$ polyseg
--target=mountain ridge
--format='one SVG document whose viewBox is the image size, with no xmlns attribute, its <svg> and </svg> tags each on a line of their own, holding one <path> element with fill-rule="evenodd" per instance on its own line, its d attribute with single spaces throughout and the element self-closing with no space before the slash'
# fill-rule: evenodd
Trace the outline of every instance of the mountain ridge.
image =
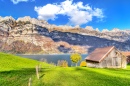
<svg viewBox="0 0 130 86">
<path fill-rule="evenodd" d="M 111 31 L 105 30 L 104 29 L 101 33 L 98 29 L 94 30 L 91 26 L 87 26 L 84 29 L 79 26 L 78 25 L 74 27 L 70 26 L 58 26 L 49 24 L 47 21 L 35 19 L 28 16 L 27 17 L 19 18 L 16 20 L 12 17 L 0 17 L 0 37 L 1 41 L 0 42 L 0 51 L 13 53 L 28 54 L 26 53 L 33 54 L 41 54 L 66 53 L 75 53 L 73 52 L 82 53 L 89 53 L 98 47 L 112 46 L 116 46 L 119 50 L 125 51 L 129 51 L 130 49 L 129 39 L 130 37 L 130 30 L 120 30 L 116 28 Z"/>
</svg>

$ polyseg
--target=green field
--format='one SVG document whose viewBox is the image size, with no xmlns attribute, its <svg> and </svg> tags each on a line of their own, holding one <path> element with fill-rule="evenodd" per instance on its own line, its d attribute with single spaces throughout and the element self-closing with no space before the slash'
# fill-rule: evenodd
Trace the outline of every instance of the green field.
<svg viewBox="0 0 130 86">
<path fill-rule="evenodd" d="M 0 86 L 28 86 L 28 80 L 31 76 L 32 80 L 32 86 L 130 86 L 130 65 L 127 66 L 127 69 L 100 69 L 96 68 L 78 67 L 70 67 L 66 68 L 60 67 L 55 67 L 51 65 L 41 62 L 43 63 L 41 63 L 37 61 L 28 59 L 24 59 L 19 57 L 7 54 L 0 53 Z M 42 69 L 39 74 L 40 74 L 40 79 L 38 80 L 36 76 L 35 70 L 35 66 L 39 64 L 42 65 Z"/>
</svg>

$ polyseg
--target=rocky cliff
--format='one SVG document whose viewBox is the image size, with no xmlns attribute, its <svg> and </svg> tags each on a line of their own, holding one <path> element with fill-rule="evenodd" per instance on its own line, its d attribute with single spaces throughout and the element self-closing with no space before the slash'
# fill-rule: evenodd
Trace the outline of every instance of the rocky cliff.
<svg viewBox="0 0 130 86">
<path fill-rule="evenodd" d="M 0 17 L 0 51 L 13 53 L 26 54 L 44 54 L 63 53 L 71 53 L 75 52 L 82 53 L 89 53 L 98 47 L 111 46 L 115 46 L 120 50 L 125 51 L 129 51 L 130 49 L 129 39 L 130 37 L 130 32 L 129 30 L 125 30 L 113 29 L 112 31 L 104 30 L 101 33 L 98 29 L 94 30 L 92 27 L 88 26 L 85 28 L 81 28 L 78 26 L 73 27 L 69 26 L 60 26 L 52 25 L 47 22 L 42 20 L 38 20 L 33 18 L 28 17 L 18 18 L 16 21 L 14 18 L 10 17 Z"/>
</svg>

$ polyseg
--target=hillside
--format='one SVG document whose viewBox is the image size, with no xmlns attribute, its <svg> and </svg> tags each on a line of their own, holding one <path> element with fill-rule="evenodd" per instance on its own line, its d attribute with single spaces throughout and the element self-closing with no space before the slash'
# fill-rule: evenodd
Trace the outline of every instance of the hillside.
<svg viewBox="0 0 130 86">
<path fill-rule="evenodd" d="M 58 68 L 47 70 L 45 71 L 44 69 L 43 73 L 45 74 L 44 77 L 41 78 L 41 84 L 38 85 L 42 85 L 44 84 L 46 86 L 129 86 L 130 72 L 129 73 L 130 69 L 130 68 L 128 65 L 128 69 L 125 70 L 121 69 L 99 69 L 93 68 L 79 67 L 63 68 Z"/>
<path fill-rule="evenodd" d="M 41 85 L 50 86 L 89 86 L 105 86 L 103 85 L 112 86 L 129 86 L 130 74 L 130 65 L 127 66 L 127 69 L 102 69 L 96 68 L 78 67 L 65 67 L 67 68 L 61 67 L 55 67 L 46 63 L 40 63 L 42 68 L 40 72 L 39 71 L 40 78 L 39 80 L 37 79 L 35 70 L 35 66 L 39 64 L 39 62 L 34 60 L 22 58 L 17 56 L 12 55 L 3 53 L 0 53 L 0 86 L 27 86 L 30 77 L 32 80 L 31 82 L 32 86 L 43 86 Z"/>
<path fill-rule="evenodd" d="M 36 76 L 35 67 L 34 67 L 37 63 L 37 61 L 32 60 L 24 59 L 10 55 L 9 54 L 7 55 L 2 53 L 0 57 L 3 56 L 4 60 L 1 61 L 0 62 L 4 61 L 3 65 L 2 63 L 1 65 L 0 63 L 0 86 L 27 86 L 28 84 L 29 79 L 30 77 L 32 81 L 31 82 L 32 86 L 43 86 L 41 85 L 50 86 L 88 86 L 107 86 L 129 86 L 130 74 L 130 67 L 128 64 L 127 69 L 102 69 L 96 68 L 78 67 L 66 67 L 68 68 L 60 67 L 52 67 L 50 66 L 46 67 L 47 64 L 44 63 L 40 72 L 39 73 L 40 77 L 39 81 Z M 13 58 L 12 60 L 8 60 L 11 58 L 7 58 L 7 56 Z M 1 68 L 5 67 L 5 69 L 1 69 Z M 5 63 L 5 60 L 7 62 Z M 8 62 L 8 65 L 6 64 Z M 22 61 L 22 65 L 21 63 Z"/>
<path fill-rule="evenodd" d="M 43 20 L 39 20 L 32 18 L 28 17 L 18 18 L 16 21 L 14 18 L 10 17 L 0 17 L 0 51 L 5 52 L 15 53 L 22 54 L 41 54 L 66 53 L 71 53 L 75 52 L 80 53 L 89 53 L 98 47 L 112 46 L 116 46 L 119 50 L 126 51 L 130 51 L 130 46 L 129 42 L 130 34 L 130 30 L 122 30 L 116 29 L 116 28 L 111 31 L 105 30 L 105 29 L 101 32 L 97 30 L 99 29 L 94 30 L 92 27 L 88 26 L 85 27 L 87 28 L 82 28 L 78 26 L 73 27 L 69 26 L 60 26 L 52 25 L 47 22 Z"/>
<path fill-rule="evenodd" d="M 39 62 L 35 60 L 28 59 L 16 56 L 10 54 L 0 53 L 0 86 L 27 86 L 28 82 L 28 79 L 31 78 L 32 78 L 34 82 L 35 80 L 37 81 L 35 69 L 36 66 L 39 65 L 42 67 L 44 66 L 45 67 L 53 66 L 46 63 L 40 62 Z"/>
<path fill-rule="evenodd" d="M 17 70 L 22 69 L 35 68 L 36 64 L 37 65 L 41 63 L 35 60 L 24 58 L 17 56 L 15 56 L 10 54 L 0 53 L 0 71 L 4 71 Z M 47 65 L 49 64 L 42 63 L 42 64 Z"/>
</svg>

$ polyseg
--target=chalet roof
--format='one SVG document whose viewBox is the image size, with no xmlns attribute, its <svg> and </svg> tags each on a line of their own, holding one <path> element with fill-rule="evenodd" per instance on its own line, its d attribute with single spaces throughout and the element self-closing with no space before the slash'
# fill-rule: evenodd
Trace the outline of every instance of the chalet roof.
<svg viewBox="0 0 130 86">
<path fill-rule="evenodd" d="M 130 56 L 130 52 L 123 52 L 121 53 L 127 57 L 128 56 Z"/>
<path fill-rule="evenodd" d="M 116 47 L 113 46 L 109 46 L 111 47 L 98 48 L 95 49 L 90 55 L 86 57 L 86 61 L 100 62 L 104 59 L 102 58 L 104 58 Z"/>
</svg>

